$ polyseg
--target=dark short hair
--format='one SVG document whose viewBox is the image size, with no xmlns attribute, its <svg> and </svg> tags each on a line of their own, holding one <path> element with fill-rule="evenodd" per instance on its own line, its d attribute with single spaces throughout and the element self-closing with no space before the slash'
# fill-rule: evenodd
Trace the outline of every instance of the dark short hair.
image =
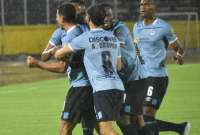
<svg viewBox="0 0 200 135">
<path fill-rule="evenodd" d="M 72 4 L 68 3 L 65 3 L 61 5 L 58 7 L 58 14 L 63 16 L 64 17 L 64 21 L 66 22 L 75 23 L 76 19 L 76 10 L 74 6 Z"/>
<path fill-rule="evenodd" d="M 99 26 L 104 24 L 104 22 L 106 14 L 104 7 L 103 9 L 101 5 L 94 5 L 90 7 L 89 7 L 87 11 L 87 13 L 90 17 L 90 18 L 94 25 Z"/>
</svg>

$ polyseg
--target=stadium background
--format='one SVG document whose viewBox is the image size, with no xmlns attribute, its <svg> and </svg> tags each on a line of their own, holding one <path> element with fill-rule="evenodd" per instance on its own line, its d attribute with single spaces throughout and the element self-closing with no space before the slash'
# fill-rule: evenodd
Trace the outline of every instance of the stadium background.
<svg viewBox="0 0 200 135">
<path fill-rule="evenodd" d="M 59 74 L 51 73 L 37 69 L 28 69 L 25 64 L 26 55 L 33 55 L 40 59 L 39 55 L 46 45 L 51 34 L 55 29 L 57 27 L 55 18 L 56 8 L 64 0 L 0 0 L 0 80 L 0 134 L 5 135 L 9 135 L 13 134 L 18 135 L 22 135 L 26 134 L 33 135 L 46 135 L 52 132 L 52 135 L 57 133 L 57 125 L 62 104 L 66 91 L 67 84 L 63 74 Z M 200 123 L 199 117 L 200 111 L 200 102 L 199 98 L 200 94 L 200 74 L 199 70 L 200 56 L 200 47 L 199 43 L 200 35 L 200 24 L 199 20 L 200 12 L 200 0 L 156 0 L 158 6 L 157 10 L 161 17 L 170 22 L 184 47 L 186 51 L 185 60 L 185 65 L 181 66 L 174 65 L 171 57 L 175 54 L 170 50 L 168 51 L 169 73 L 171 77 L 169 89 L 174 89 L 168 93 L 166 101 L 162 107 L 159 116 L 167 120 L 178 121 L 189 120 L 192 124 L 192 135 L 199 135 L 200 131 L 199 127 Z M 125 21 L 131 31 L 134 22 L 138 19 L 138 14 L 139 0 L 86 0 L 88 6 L 95 3 L 99 3 L 105 1 L 111 3 L 113 6 L 115 17 Z M 79 135 L 81 130 L 80 128 L 75 131 L 75 135 Z M 163 135 L 172 135 L 171 133 L 169 134 L 160 134 Z M 35 83 L 31 83 L 34 81 L 38 81 Z M 52 107 L 48 107 L 50 103 Z"/>
<path fill-rule="evenodd" d="M 64 0 L 0 0 L 1 11 L 1 15 L 0 44 L 0 54 L 5 55 L 25 53 L 37 54 L 40 53 L 45 46 L 51 34 L 56 27 L 56 23 L 55 16 L 57 6 Z M 196 22 L 200 13 L 200 1 L 196 0 L 157 0 L 157 11 L 160 13 L 180 13 L 183 15 L 174 15 L 162 16 L 160 17 L 169 20 L 178 36 L 183 44 L 187 42 L 187 47 L 192 48 L 199 48 L 200 24 Z M 113 7 L 116 18 L 120 18 L 121 20 L 126 21 L 131 30 L 133 25 L 138 18 L 138 14 L 139 0 L 106 0 L 106 2 L 111 3 Z M 88 6 L 94 3 L 99 3 L 105 0 L 86 0 L 87 6 Z M 194 16 L 189 16 L 190 12 L 194 14 Z M 188 24 L 188 19 L 191 21 Z M 195 18 L 195 14 L 198 15 Z M 190 41 L 185 41 L 188 39 Z"/>
</svg>

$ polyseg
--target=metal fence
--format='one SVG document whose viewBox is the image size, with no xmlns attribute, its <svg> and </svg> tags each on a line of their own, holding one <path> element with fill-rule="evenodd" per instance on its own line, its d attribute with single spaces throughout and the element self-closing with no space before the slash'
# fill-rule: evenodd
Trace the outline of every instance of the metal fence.
<svg viewBox="0 0 200 135">
<path fill-rule="evenodd" d="M 4 25 L 17 25 L 26 24 L 24 25 L 31 24 L 52 24 L 56 23 L 55 19 L 56 7 L 64 1 L 70 1 L 68 0 L 0 0 L 1 13 L 1 24 Z M 104 2 L 104 1 L 112 4 L 114 8 L 114 13 L 116 17 L 120 17 L 121 19 L 126 20 L 136 19 L 140 0 L 85 0 L 87 6 L 91 4 L 97 3 Z M 200 4 L 199 0 L 157 0 L 158 10 L 160 12 L 173 12 L 171 11 L 180 12 L 185 11 L 200 12 Z"/>
<path fill-rule="evenodd" d="M 39 48 L 43 48 L 48 39 L 47 38 L 50 34 L 53 29 L 48 27 L 47 25 L 42 25 L 46 27 L 31 27 L 40 24 L 56 24 L 56 10 L 59 5 L 64 2 L 71 1 L 69 0 L 0 0 L 0 15 L 1 19 L 0 24 L 1 25 L 0 30 L 0 55 L 9 54 L 13 54 L 13 50 L 17 50 L 17 53 L 27 53 L 27 50 L 35 50 L 32 48 L 27 48 L 27 42 L 29 42 L 29 46 L 33 46 L 37 45 Z M 85 0 L 86 6 L 87 7 L 92 4 L 105 2 L 109 3 L 113 6 L 114 14 L 116 18 L 120 18 L 122 20 L 128 20 L 132 22 L 133 20 L 137 20 L 138 17 L 139 5 L 140 0 Z M 171 12 L 172 13 L 177 12 L 175 13 L 191 12 L 197 14 L 199 17 L 200 11 L 200 0 L 155 0 L 157 4 L 157 9 L 159 13 L 167 13 Z M 199 39 L 198 35 L 200 35 L 199 30 L 195 28 L 197 28 L 199 21 L 194 23 L 190 23 L 189 27 L 188 16 L 175 16 L 171 15 L 164 19 L 181 20 L 185 20 L 180 23 L 183 25 L 175 25 L 175 29 L 177 26 L 178 30 L 181 34 L 190 36 L 195 35 L 195 39 Z M 186 28 L 183 26 L 187 26 L 191 30 L 184 32 L 188 34 L 182 33 L 179 29 Z M 192 41 L 191 45 L 195 47 L 191 48 L 199 47 L 199 43 L 197 43 Z M 194 38 L 190 38 L 187 36 L 183 36 L 182 40 L 185 41 L 185 37 L 191 40 Z M 190 17 L 189 21 L 198 20 Z M 13 28 L 13 26 L 20 25 L 20 28 L 16 27 Z M 39 51 L 32 51 L 34 54 L 35 52 L 39 53 Z M 26 49 L 21 49 L 22 47 L 26 47 Z M 174 23 L 179 24 L 178 21 Z"/>
</svg>

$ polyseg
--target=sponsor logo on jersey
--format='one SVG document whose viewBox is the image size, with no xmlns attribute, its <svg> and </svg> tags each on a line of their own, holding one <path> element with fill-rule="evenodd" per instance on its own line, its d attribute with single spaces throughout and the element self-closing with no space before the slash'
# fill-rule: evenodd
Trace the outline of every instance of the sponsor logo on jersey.
<svg viewBox="0 0 200 135">
<path fill-rule="evenodd" d="M 98 112 L 96 117 L 98 118 L 96 119 L 102 119 L 103 117 L 102 112 Z"/>
<path fill-rule="evenodd" d="M 69 117 L 69 112 L 63 112 L 63 119 L 68 119 Z"/>
</svg>

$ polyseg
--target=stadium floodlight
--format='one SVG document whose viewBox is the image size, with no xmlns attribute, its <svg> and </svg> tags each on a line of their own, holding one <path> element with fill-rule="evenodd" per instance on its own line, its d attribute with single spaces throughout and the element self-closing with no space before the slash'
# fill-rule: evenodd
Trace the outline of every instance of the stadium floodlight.
<svg viewBox="0 0 200 135">
<path fill-rule="evenodd" d="M 200 48 L 200 41 L 199 36 L 200 38 L 199 21 L 199 17 L 197 12 L 160 12 L 162 13 L 157 13 L 157 16 L 164 19 L 165 20 L 169 21 L 172 26 L 173 26 L 174 30 L 178 29 L 180 29 L 176 31 L 181 31 L 181 33 L 175 33 L 178 35 L 179 39 L 184 45 L 186 49 L 189 48 Z M 174 26 L 175 25 L 177 26 Z"/>
</svg>

